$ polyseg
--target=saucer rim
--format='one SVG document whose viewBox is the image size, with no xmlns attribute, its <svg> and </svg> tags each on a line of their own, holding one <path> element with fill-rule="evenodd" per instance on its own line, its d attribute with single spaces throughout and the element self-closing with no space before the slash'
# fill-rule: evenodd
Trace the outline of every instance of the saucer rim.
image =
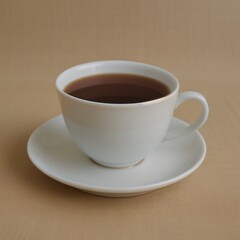
<svg viewBox="0 0 240 240">
<path fill-rule="evenodd" d="M 81 182 L 67 179 L 59 175 L 54 174 L 49 171 L 45 169 L 39 164 L 37 162 L 32 155 L 31 150 L 31 143 L 40 130 L 51 121 L 55 121 L 63 117 L 62 115 L 58 115 L 44 122 L 35 129 L 31 134 L 28 140 L 27 145 L 27 153 L 29 158 L 34 166 L 46 175 L 52 178 L 57 181 L 72 187 L 88 192 L 95 192 L 95 194 L 100 193 L 105 194 L 103 193 L 110 194 L 136 194 L 140 192 L 146 192 L 153 191 L 166 186 L 170 185 L 179 181 L 183 179 L 191 174 L 204 162 L 207 151 L 206 143 L 203 137 L 198 130 L 197 132 L 191 133 L 197 135 L 202 145 L 202 150 L 198 160 L 194 164 L 193 166 L 186 171 L 169 179 L 155 183 L 138 186 L 121 187 L 121 186 L 116 187 L 102 186 L 98 186 L 90 184 L 82 183 Z M 175 117 L 172 118 L 175 120 L 188 127 L 188 124 L 184 121 Z M 174 141 L 173 139 L 168 141 Z M 117 169 L 113 169 L 114 172 Z M 98 166 L 101 167 L 103 166 Z"/>
</svg>

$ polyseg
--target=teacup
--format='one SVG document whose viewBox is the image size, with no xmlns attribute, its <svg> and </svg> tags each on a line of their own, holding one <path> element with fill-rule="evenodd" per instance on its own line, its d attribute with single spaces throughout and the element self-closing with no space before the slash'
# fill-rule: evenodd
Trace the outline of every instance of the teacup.
<svg viewBox="0 0 240 240">
<path fill-rule="evenodd" d="M 108 167 L 119 168 L 133 166 L 147 157 L 160 145 L 162 141 L 179 138 L 197 131 L 207 120 L 209 110 L 207 102 L 204 96 L 197 92 L 192 91 L 179 93 L 179 83 L 176 77 L 162 68 L 138 62 L 124 61 L 114 61 L 99 61 L 82 64 L 71 68 L 63 72 L 56 80 L 56 86 L 65 123 L 68 130 L 73 140 L 88 157 L 99 164 Z M 150 78 L 167 86 L 170 91 L 166 96 L 147 101 L 134 103 L 111 103 L 99 102 L 78 98 L 71 95 L 65 91 L 66 87 L 78 79 L 85 79 L 94 75 L 98 76 L 104 74 L 130 74 Z M 202 107 L 202 113 L 196 122 L 184 128 L 169 132 L 168 129 L 173 115 L 174 109 L 187 100 L 193 99 L 199 101 Z"/>
</svg>

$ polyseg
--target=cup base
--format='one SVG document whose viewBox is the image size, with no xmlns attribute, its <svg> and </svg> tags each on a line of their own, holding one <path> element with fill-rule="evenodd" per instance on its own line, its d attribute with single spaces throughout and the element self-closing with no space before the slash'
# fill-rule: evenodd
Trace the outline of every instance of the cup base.
<svg viewBox="0 0 240 240">
<path fill-rule="evenodd" d="M 136 166 L 140 164 L 145 160 L 143 159 L 142 159 L 139 161 L 130 165 L 116 166 L 108 165 L 95 160 L 89 157 L 89 158 L 91 161 L 99 166 L 101 166 L 106 168 L 117 169 L 122 169 L 131 168 Z"/>
</svg>

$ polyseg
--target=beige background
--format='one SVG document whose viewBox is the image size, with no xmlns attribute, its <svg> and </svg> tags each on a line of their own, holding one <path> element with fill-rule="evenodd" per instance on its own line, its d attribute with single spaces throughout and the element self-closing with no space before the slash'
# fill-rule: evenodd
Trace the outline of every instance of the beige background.
<svg viewBox="0 0 240 240">
<path fill-rule="evenodd" d="M 148 0 L 78 0 L 73 1 L 57 0 L 32 1 L 28 0 L 0 0 L 0 109 L 1 113 L 0 124 L 0 239 L 8 240 L 21 239 L 122 239 L 240 239 L 240 132 L 239 128 L 240 112 L 240 27 L 240 1 L 228 0 L 176 0 L 172 1 Z M 196 90 L 201 92 L 207 97 L 210 107 L 210 119 L 201 131 L 207 143 L 208 149 L 206 160 L 199 169 L 183 181 L 149 194 L 132 198 L 115 199 L 93 196 L 57 182 L 44 175 L 31 164 L 26 152 L 26 143 L 32 131 L 42 123 L 59 114 L 60 110 L 54 87 L 54 82 L 58 74 L 65 69 L 77 64 L 100 59 L 124 59 L 140 61 L 160 66 L 175 74 L 181 82 L 181 90 Z M 200 106 L 188 102 L 177 111 L 177 116 L 192 122 L 198 115 Z"/>
</svg>

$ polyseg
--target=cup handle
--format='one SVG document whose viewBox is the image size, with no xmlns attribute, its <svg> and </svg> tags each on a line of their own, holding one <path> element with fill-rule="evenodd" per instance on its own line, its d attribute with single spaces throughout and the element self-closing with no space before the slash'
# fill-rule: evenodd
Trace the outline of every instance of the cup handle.
<svg viewBox="0 0 240 240">
<path fill-rule="evenodd" d="M 204 96 L 201 94 L 197 92 L 192 91 L 188 91 L 186 92 L 180 93 L 177 98 L 176 104 L 175 107 L 176 108 L 183 103 L 188 100 L 196 100 L 201 103 L 202 108 L 202 112 L 199 118 L 192 124 L 184 128 L 180 129 L 174 130 L 167 132 L 167 134 L 164 139 L 164 141 L 167 140 L 171 140 L 177 138 L 182 137 L 191 133 L 197 130 L 203 126 L 206 121 L 208 117 L 209 109 L 208 104 Z"/>
</svg>

